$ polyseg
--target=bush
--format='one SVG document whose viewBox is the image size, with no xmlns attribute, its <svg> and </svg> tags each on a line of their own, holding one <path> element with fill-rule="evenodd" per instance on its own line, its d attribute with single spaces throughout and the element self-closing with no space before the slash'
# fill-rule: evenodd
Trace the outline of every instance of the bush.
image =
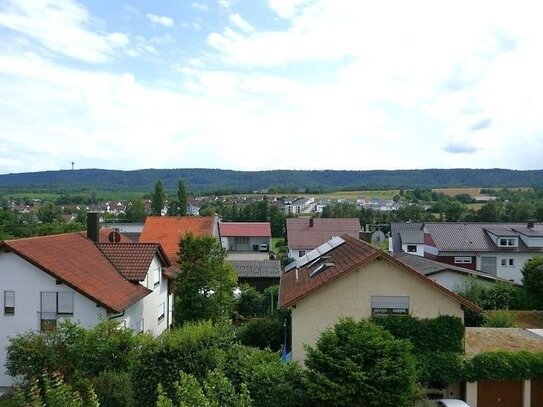
<svg viewBox="0 0 543 407">
<path fill-rule="evenodd" d="M 532 352 L 521 351 L 519 352 L 489 352 L 480 354 L 465 363 L 464 372 L 464 378 L 469 381 L 488 380 L 525 380 L 535 378 L 543 378 L 543 352 L 536 353 Z"/>
<path fill-rule="evenodd" d="M 263 294 L 258 291 L 253 287 L 248 285 L 244 285 L 240 287 L 241 291 L 240 295 L 236 302 L 237 313 L 245 317 L 258 316 L 264 315 L 266 311 L 264 307 Z"/>
<path fill-rule="evenodd" d="M 396 339 L 381 327 L 372 322 L 366 321 L 355 322 L 352 318 L 341 319 L 334 327 L 323 332 L 319 338 L 315 348 L 306 346 L 307 356 L 305 362 L 307 369 L 307 386 L 310 395 L 317 406 L 353 406 L 362 405 L 371 407 L 392 406 L 409 406 L 415 391 L 415 362 L 411 354 L 412 344 L 406 340 Z"/>
<path fill-rule="evenodd" d="M 284 330 L 283 321 L 275 317 L 267 317 L 265 318 L 254 318 L 240 326 L 238 330 L 238 336 L 242 345 L 254 346 L 262 349 L 269 348 L 273 351 L 279 351 L 283 342 Z"/>
<path fill-rule="evenodd" d="M 486 321 L 484 325 L 485 327 L 504 328 L 513 327 L 515 322 L 515 317 L 512 313 L 505 310 L 497 310 L 486 313 Z"/>
<path fill-rule="evenodd" d="M 272 405 L 291 407 L 298 407 L 309 406 L 307 393 L 305 387 L 303 370 L 297 363 L 284 363 L 280 361 L 278 353 L 240 345 L 234 345 L 227 353 L 223 371 L 239 392 L 241 383 L 245 383 L 255 407 L 266 407 Z"/>
<path fill-rule="evenodd" d="M 206 377 L 208 372 L 223 366 L 226 352 L 233 344 L 233 332 L 228 323 L 223 323 L 214 325 L 210 321 L 197 323 L 187 323 L 180 328 L 165 332 L 157 339 L 141 346 L 133 358 L 133 382 L 138 384 L 135 388 L 135 394 L 137 402 L 144 406 L 153 406 L 157 398 L 157 384 L 162 384 L 166 395 L 170 398 L 174 397 L 175 391 L 173 384 L 179 380 L 179 372 L 183 372 L 193 375 L 197 380 L 202 380 Z"/>
<path fill-rule="evenodd" d="M 390 318 L 377 317 L 372 319 L 373 322 L 381 326 L 389 332 L 396 338 L 409 340 L 414 346 L 415 352 L 431 352 L 435 351 L 450 352 L 463 352 L 463 341 L 465 329 L 463 323 L 459 318 L 450 316 L 443 315 L 436 318 L 430 319 L 419 319 L 409 316 L 401 316 Z"/>
<path fill-rule="evenodd" d="M 110 371 L 104 371 L 92 380 L 92 383 L 101 407 L 116 407 L 120 406 L 127 407 L 132 407 L 136 405 L 135 398 L 134 400 L 133 386 L 130 374 L 126 372 Z"/>
<path fill-rule="evenodd" d="M 463 371 L 463 360 L 461 354 L 456 352 L 424 352 L 416 354 L 417 366 L 417 371 L 418 381 L 425 387 L 437 389 L 442 389 L 451 383 L 457 382 L 461 380 Z"/>
</svg>

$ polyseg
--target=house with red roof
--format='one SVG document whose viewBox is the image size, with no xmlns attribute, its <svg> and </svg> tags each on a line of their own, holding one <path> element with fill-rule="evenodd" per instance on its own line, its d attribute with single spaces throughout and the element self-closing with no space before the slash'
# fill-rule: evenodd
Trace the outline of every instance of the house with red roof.
<svg viewBox="0 0 543 407">
<path fill-rule="evenodd" d="M 269 222 L 219 222 L 219 230 L 222 246 L 228 251 L 236 252 L 259 251 L 263 251 L 267 252 L 271 246 L 271 226 Z"/>
<path fill-rule="evenodd" d="M 316 248 L 331 239 L 332 237 L 347 234 L 358 239 L 361 228 L 359 219 L 355 218 L 288 218 L 286 221 L 288 252 L 290 257 L 295 259 L 303 256 L 308 252 Z"/>
<path fill-rule="evenodd" d="M 40 331 L 55 329 L 61 320 L 68 319 L 75 321 L 85 327 L 92 327 L 104 319 L 113 319 L 132 329 L 158 335 L 170 326 L 172 319 L 172 299 L 169 280 L 172 276 L 172 265 L 159 243 L 133 243 L 111 230 L 99 230 L 97 213 L 89 213 L 87 234 L 79 232 L 4 241 L 0 243 L 0 292 L 3 309 L 0 315 L 0 392 L 12 386 L 12 378 L 5 373 L 6 347 L 9 343 L 8 337 L 31 330 Z"/>
<path fill-rule="evenodd" d="M 357 238 L 345 234 L 339 237 L 335 237 L 286 266 L 280 280 L 279 308 L 291 310 L 291 319 L 292 359 L 303 363 L 305 356 L 304 345 L 314 346 L 320 334 L 343 317 L 352 317 L 356 319 L 375 317 L 393 317 L 397 315 L 409 315 L 420 318 L 434 318 L 440 315 L 451 315 L 463 319 L 465 308 L 481 311 L 478 307 L 390 255 Z"/>
<path fill-rule="evenodd" d="M 160 243 L 169 260 L 173 264 L 177 264 L 178 260 L 179 244 L 181 238 L 189 233 L 195 236 L 213 236 L 219 238 L 218 218 L 211 216 L 207 217 L 185 216 L 181 217 L 177 216 L 147 216 L 139 240 L 140 243 Z"/>
</svg>

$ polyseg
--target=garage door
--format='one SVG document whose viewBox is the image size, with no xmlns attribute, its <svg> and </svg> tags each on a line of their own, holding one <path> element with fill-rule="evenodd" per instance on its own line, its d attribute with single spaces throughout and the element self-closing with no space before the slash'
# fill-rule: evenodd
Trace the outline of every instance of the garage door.
<svg viewBox="0 0 543 407">
<path fill-rule="evenodd" d="M 523 403 L 523 381 L 479 381 L 477 387 L 477 407 L 522 407 Z"/>
<path fill-rule="evenodd" d="M 543 406 L 543 379 L 535 379 L 531 381 L 531 405 L 532 407 Z"/>
</svg>

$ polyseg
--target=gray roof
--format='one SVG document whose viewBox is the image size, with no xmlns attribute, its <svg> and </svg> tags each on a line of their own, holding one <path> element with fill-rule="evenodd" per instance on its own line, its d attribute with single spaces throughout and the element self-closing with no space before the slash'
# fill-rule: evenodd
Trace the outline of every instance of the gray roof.
<svg viewBox="0 0 543 407">
<path fill-rule="evenodd" d="M 498 251 L 521 252 L 543 252 L 542 248 L 528 248 L 519 238 L 519 246 L 514 248 L 509 248 L 498 247 L 492 240 L 487 232 L 488 229 L 499 234 L 497 236 L 505 236 L 500 233 L 515 233 L 511 236 L 518 236 L 518 234 L 512 231 L 526 227 L 526 223 L 424 223 L 425 230 L 429 233 L 437 248 L 441 252 L 494 252 Z M 534 231 L 541 233 L 543 232 L 543 224 L 534 224 Z"/>
<path fill-rule="evenodd" d="M 392 252 L 395 253 L 402 253 L 402 244 L 400 236 L 400 232 L 416 231 L 420 231 L 424 223 L 418 222 L 409 222 L 407 223 L 391 223 L 391 235 L 393 243 Z"/>
<path fill-rule="evenodd" d="M 428 276 L 442 272 L 447 271 L 468 275 L 472 275 L 481 278 L 494 281 L 500 280 L 501 281 L 509 281 L 485 273 L 453 265 L 443 263 L 419 256 L 407 253 L 398 253 L 393 255 L 396 259 L 409 267 L 426 276 Z"/>
<path fill-rule="evenodd" d="M 239 277 L 246 278 L 275 278 L 279 279 L 281 274 L 281 266 L 279 260 L 261 260 L 257 261 L 249 260 L 227 260 L 227 262 L 234 266 L 238 273 Z"/>
<path fill-rule="evenodd" d="M 529 228 L 525 226 L 523 227 L 515 227 L 514 230 L 519 233 L 529 237 L 543 237 L 543 228 L 539 230 L 536 230 L 534 224 L 534 228 Z"/>
<path fill-rule="evenodd" d="M 495 236 L 504 237 L 518 237 L 519 233 L 512 230 L 508 228 L 501 226 L 494 226 L 492 227 L 483 227 L 483 229 L 495 235 Z"/>
<path fill-rule="evenodd" d="M 400 234 L 401 242 L 403 244 L 423 244 L 424 242 L 424 233 L 421 231 L 402 231 L 398 234 Z"/>
</svg>

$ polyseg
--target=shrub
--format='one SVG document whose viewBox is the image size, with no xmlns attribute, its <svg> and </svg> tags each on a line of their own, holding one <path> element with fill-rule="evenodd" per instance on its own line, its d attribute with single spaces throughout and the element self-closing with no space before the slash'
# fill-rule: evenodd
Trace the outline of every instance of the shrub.
<svg viewBox="0 0 543 407">
<path fill-rule="evenodd" d="M 92 380 L 92 383 L 101 407 L 116 407 L 120 406 L 127 407 L 132 407 L 136 405 L 135 398 L 134 400 L 133 386 L 129 372 L 109 371 L 104 371 Z"/>
<path fill-rule="evenodd" d="M 486 327 L 502 328 L 506 328 L 514 326 L 515 321 L 515 317 L 512 313 L 505 310 L 497 310 L 486 313 L 486 321 L 484 325 Z"/>
<path fill-rule="evenodd" d="M 135 388 L 135 396 L 139 404 L 146 406 L 153 406 L 157 398 L 157 385 L 161 383 L 168 398 L 174 396 L 174 389 L 173 384 L 179 380 L 179 371 L 193 375 L 197 380 L 202 380 L 206 377 L 208 372 L 222 366 L 224 361 L 226 352 L 233 344 L 233 331 L 227 323 L 213 325 L 210 321 L 197 323 L 186 323 L 183 327 L 166 332 L 155 340 L 141 346 L 139 350 L 133 355 L 133 382 L 139 384 Z"/>
<path fill-rule="evenodd" d="M 284 335 L 283 321 L 275 317 L 267 317 L 263 318 L 254 318 L 240 326 L 238 330 L 238 336 L 242 345 L 254 346 L 262 349 L 269 348 L 274 351 L 280 350 Z"/>
<path fill-rule="evenodd" d="M 241 292 L 239 297 L 236 303 L 237 309 L 237 313 L 245 317 L 256 316 L 261 316 L 265 314 L 264 304 L 263 299 L 263 294 L 258 291 L 253 287 L 248 285 L 244 285 L 241 287 Z"/>
<path fill-rule="evenodd" d="M 464 372 L 464 378 L 469 381 L 488 380 L 525 380 L 535 378 L 543 378 L 543 352 L 536 353 L 523 351 L 517 352 L 503 352 L 490 352 L 479 354 L 474 357 L 465 363 Z"/>
<path fill-rule="evenodd" d="M 412 346 L 408 340 L 396 339 L 381 327 L 369 321 L 356 322 L 351 318 L 341 320 L 333 327 L 323 332 L 319 338 L 315 347 L 306 347 L 307 355 L 305 363 L 307 367 L 307 386 L 310 395 L 317 406 L 349 406 L 362 405 L 371 407 L 392 406 L 409 406 L 415 391 L 415 362 L 411 354 Z"/>
</svg>

